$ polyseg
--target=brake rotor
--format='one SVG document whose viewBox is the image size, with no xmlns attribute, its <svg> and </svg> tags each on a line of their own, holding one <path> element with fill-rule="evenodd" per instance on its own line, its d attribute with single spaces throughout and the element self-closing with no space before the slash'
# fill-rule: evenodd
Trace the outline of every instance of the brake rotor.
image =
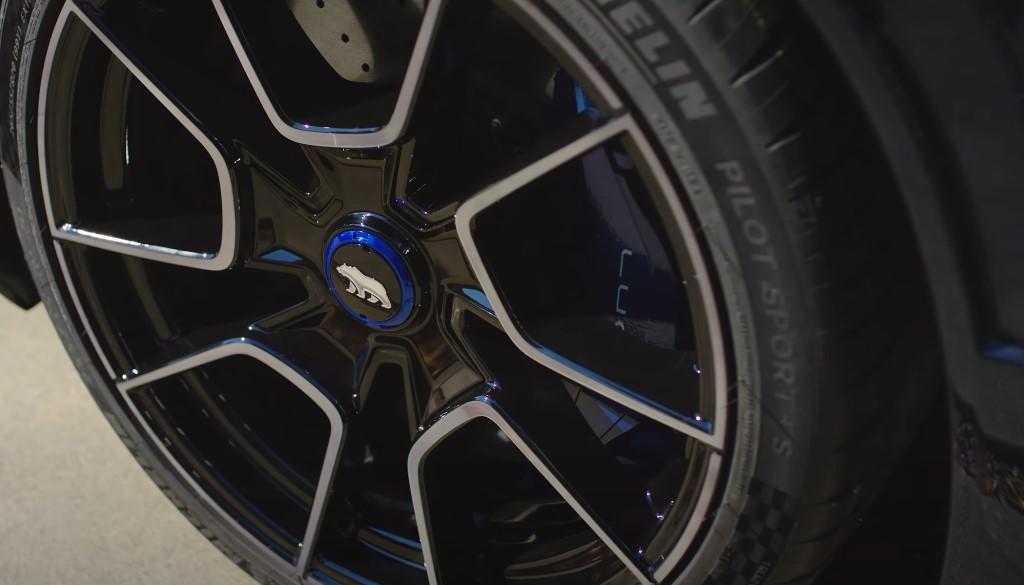
<svg viewBox="0 0 1024 585">
<path fill-rule="evenodd" d="M 400 83 L 408 63 L 409 51 L 417 36 L 423 16 L 425 0 L 286 0 L 290 10 L 307 36 L 322 56 L 339 75 L 349 81 L 365 83 L 395 84 Z"/>
</svg>

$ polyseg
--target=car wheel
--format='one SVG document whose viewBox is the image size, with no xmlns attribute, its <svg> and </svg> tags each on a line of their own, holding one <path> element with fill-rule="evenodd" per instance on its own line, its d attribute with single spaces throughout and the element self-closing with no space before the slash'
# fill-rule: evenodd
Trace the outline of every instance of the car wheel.
<svg viewBox="0 0 1024 585">
<path fill-rule="evenodd" d="M 19 233 L 47 308 L 73 360 L 113 427 L 168 497 L 225 553 L 262 582 L 381 583 L 807 583 L 819 572 L 860 518 L 911 436 L 938 369 L 930 343 L 927 295 L 896 187 L 850 92 L 803 17 L 788 2 L 611 0 L 381 0 L 376 2 L 197 0 L 7 1 L 4 51 L 14 57 L 3 153 Z"/>
</svg>

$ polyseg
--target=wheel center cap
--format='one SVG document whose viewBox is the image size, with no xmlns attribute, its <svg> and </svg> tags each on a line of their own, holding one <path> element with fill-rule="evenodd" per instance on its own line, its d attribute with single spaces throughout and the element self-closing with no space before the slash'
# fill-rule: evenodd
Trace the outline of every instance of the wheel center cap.
<svg viewBox="0 0 1024 585">
<path fill-rule="evenodd" d="M 331 291 L 342 306 L 352 315 L 366 324 L 379 329 L 389 329 L 402 325 L 413 311 L 415 291 L 411 270 L 397 249 L 380 235 L 362 227 L 346 229 L 332 237 L 326 248 L 324 258 L 324 269 Z"/>
</svg>

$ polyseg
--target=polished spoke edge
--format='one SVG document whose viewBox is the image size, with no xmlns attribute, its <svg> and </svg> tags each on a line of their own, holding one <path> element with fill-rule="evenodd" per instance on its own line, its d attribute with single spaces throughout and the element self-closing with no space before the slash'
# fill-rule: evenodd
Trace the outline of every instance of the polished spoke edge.
<svg viewBox="0 0 1024 585">
<path fill-rule="evenodd" d="M 297 579 L 303 579 L 310 566 L 326 507 L 327 499 L 332 491 L 342 443 L 344 426 L 339 411 L 323 391 L 290 364 L 248 339 L 238 338 L 196 353 L 149 372 L 140 374 L 117 383 L 117 387 L 135 417 L 146 429 L 154 443 L 176 470 L 197 492 L 206 496 L 205 492 L 171 454 L 149 426 L 129 395 L 131 390 L 218 360 L 233 356 L 247 356 L 255 359 L 272 369 L 290 382 L 317 405 L 325 413 L 330 423 L 330 435 L 312 505 L 297 564 L 293 565 L 271 553 L 264 556 L 274 560 L 284 572 Z M 206 501 L 220 512 L 221 517 L 246 536 L 252 542 L 263 549 L 268 548 L 210 498 L 205 496 Z"/>
<path fill-rule="evenodd" d="M 492 184 L 467 200 L 456 212 L 456 228 L 468 261 L 505 332 L 519 349 L 533 360 L 563 376 L 572 380 L 623 406 L 719 450 L 724 449 L 727 414 L 727 391 L 725 379 L 724 342 L 721 337 L 709 279 L 702 276 L 707 274 L 695 237 L 680 202 L 673 197 L 666 197 L 684 237 L 698 276 L 696 280 L 704 303 L 708 306 L 707 314 L 712 341 L 710 351 L 713 367 L 716 411 L 712 420 L 713 430 L 710 434 L 664 411 L 655 405 L 625 393 L 580 367 L 572 367 L 534 345 L 523 335 L 501 298 L 488 272 L 473 238 L 473 224 L 475 216 L 504 198 L 562 165 L 622 134 L 629 134 L 639 146 L 647 161 L 652 161 L 654 155 L 631 116 L 622 116 L 612 120 L 550 154 Z M 668 177 L 659 166 L 652 164 L 652 169 L 661 188 L 667 193 L 675 192 Z"/>
<path fill-rule="evenodd" d="M 419 437 L 413 445 L 409 455 L 408 466 L 410 486 L 413 496 L 413 504 L 424 557 L 424 562 L 431 585 L 440 584 L 431 539 L 430 521 L 426 506 L 426 488 L 422 483 L 424 464 L 429 453 L 447 437 L 466 424 L 477 419 L 486 419 L 498 427 L 527 459 L 625 566 L 641 584 L 651 584 L 650 578 L 630 555 L 616 540 L 609 535 L 599 523 L 573 494 L 571 489 L 559 479 L 554 470 L 544 463 L 544 459 L 530 447 L 527 441 L 517 433 L 513 427 L 492 405 L 487 397 L 481 397 L 460 406 L 445 414 Z"/>
<path fill-rule="evenodd" d="M 427 3 L 422 22 L 410 59 L 409 65 L 390 119 L 383 127 L 373 131 L 349 132 L 326 128 L 304 129 L 291 125 L 276 108 L 267 90 L 260 79 L 235 27 L 227 13 L 222 0 L 213 0 L 214 7 L 241 64 L 268 118 L 281 135 L 294 142 L 312 146 L 347 148 L 376 148 L 394 143 L 404 132 L 407 126 L 427 68 L 427 63 L 437 36 L 441 16 L 448 0 L 433 0 Z"/>
<path fill-rule="evenodd" d="M 114 42 L 71 0 L 67 0 L 55 26 L 44 63 L 37 115 L 39 120 L 37 135 L 41 186 L 48 223 L 53 237 L 122 254 L 165 263 L 209 270 L 225 270 L 234 263 L 237 253 L 237 209 L 229 168 L 223 156 L 208 136 L 194 124 L 184 112 L 116 46 Z M 79 19 L 131 73 L 182 125 L 201 145 L 211 157 L 216 170 L 221 198 L 222 227 L 219 248 L 215 253 L 201 253 L 156 246 L 79 229 L 68 225 L 58 226 L 53 215 L 46 161 L 46 106 L 50 77 L 57 48 L 72 15 Z"/>
</svg>

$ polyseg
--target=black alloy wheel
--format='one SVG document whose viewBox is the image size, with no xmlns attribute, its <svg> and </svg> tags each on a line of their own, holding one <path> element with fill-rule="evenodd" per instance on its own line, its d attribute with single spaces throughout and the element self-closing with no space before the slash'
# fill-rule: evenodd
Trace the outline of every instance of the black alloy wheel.
<svg viewBox="0 0 1024 585">
<path fill-rule="evenodd" d="M 781 34 L 796 48 L 816 42 L 789 12 L 737 1 L 657 3 L 506 0 L 52 0 L 7 7 L 24 31 L 14 123 L 20 231 L 53 318 L 103 411 L 158 484 L 230 557 L 265 583 L 733 583 L 810 581 L 849 531 L 894 462 L 914 423 L 927 383 L 908 390 L 904 382 L 932 365 L 913 342 L 921 333 L 918 273 L 886 170 L 865 130 L 850 122 L 848 152 L 812 149 L 816 125 L 859 116 L 840 79 L 823 74 L 814 89 L 836 95 L 837 108 L 798 116 L 776 96 L 759 108 L 748 102 L 819 69 L 815 58 L 782 61 Z M 877 189 L 860 204 L 888 210 L 863 253 L 853 202 L 865 182 Z M 883 329 L 887 340 L 850 357 Z M 835 161 L 860 160 L 856 172 Z"/>
</svg>

